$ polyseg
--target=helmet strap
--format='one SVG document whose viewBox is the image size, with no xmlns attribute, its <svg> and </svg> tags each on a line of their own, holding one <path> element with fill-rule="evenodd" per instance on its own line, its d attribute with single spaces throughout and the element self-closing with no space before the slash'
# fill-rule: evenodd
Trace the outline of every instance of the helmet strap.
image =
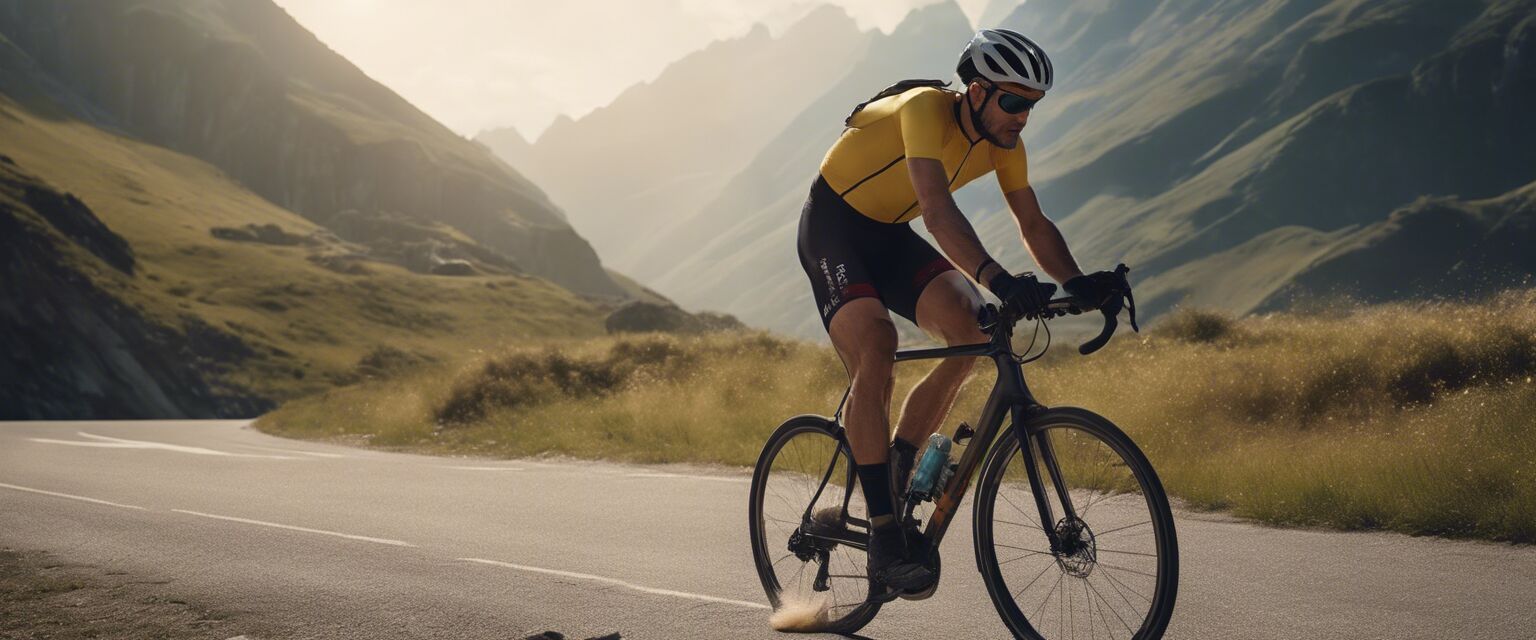
<svg viewBox="0 0 1536 640">
<path fill-rule="evenodd" d="M 967 87 L 965 100 L 973 128 L 977 133 L 980 139 L 983 139 L 995 146 L 1001 146 L 985 127 L 981 118 L 981 112 L 994 94 L 997 89 L 995 85 L 988 83 L 985 95 L 982 102 L 982 109 L 973 108 L 970 98 L 970 94 Z"/>
</svg>

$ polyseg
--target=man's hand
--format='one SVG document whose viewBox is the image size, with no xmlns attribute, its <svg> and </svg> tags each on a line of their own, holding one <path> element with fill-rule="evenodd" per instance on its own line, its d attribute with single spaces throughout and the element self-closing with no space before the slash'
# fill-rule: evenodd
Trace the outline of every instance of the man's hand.
<svg viewBox="0 0 1536 640">
<path fill-rule="evenodd" d="M 1078 300 L 1079 306 L 1085 310 L 1089 310 L 1101 308 L 1123 293 L 1120 289 L 1121 283 L 1120 276 L 1113 271 L 1100 271 L 1091 274 L 1081 275 L 1068 279 L 1063 285 L 1064 291 Z"/>
<path fill-rule="evenodd" d="M 1049 302 L 1049 297 L 1054 290 L 1054 286 L 1035 281 L 1017 278 L 1003 270 L 988 281 L 988 287 L 1003 303 L 1011 308 L 1017 308 L 1030 312 L 1037 312 Z M 1029 284 L 1035 282 L 1035 287 Z"/>
</svg>

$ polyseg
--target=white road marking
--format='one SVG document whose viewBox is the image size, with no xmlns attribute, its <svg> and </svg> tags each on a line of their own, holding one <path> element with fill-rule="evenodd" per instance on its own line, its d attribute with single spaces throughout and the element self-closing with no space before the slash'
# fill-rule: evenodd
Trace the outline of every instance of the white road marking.
<svg viewBox="0 0 1536 640">
<path fill-rule="evenodd" d="M 121 508 L 140 510 L 146 510 L 142 507 L 112 502 L 98 499 L 62 493 L 31 488 L 8 484 L 0 483 L 0 487 L 8 488 L 19 491 L 28 492 L 71 499 Z"/>
<path fill-rule="evenodd" d="M 601 576 L 536 567 L 478 558 L 458 558 L 462 561 L 502 567 L 524 571 L 592 581 L 615 585 L 649 594 L 661 595 L 765 610 L 772 609 L 767 604 L 736 600 L 686 592 L 641 586 L 621 580 Z"/>
<path fill-rule="evenodd" d="M 643 478 L 678 478 L 737 483 L 751 483 L 751 478 L 740 478 L 721 476 L 714 476 L 652 472 L 645 473 L 632 473 L 624 474 L 628 477 Z"/>
<path fill-rule="evenodd" d="M 488 467 L 466 466 L 446 466 L 441 468 L 458 470 L 475 471 L 524 471 L 524 468 L 514 467 Z"/>
<path fill-rule="evenodd" d="M 246 448 L 281 453 L 285 453 L 302 455 L 325 458 L 345 458 L 350 457 L 343 454 L 309 451 L 285 449 L 252 445 L 240 445 Z"/>
<path fill-rule="evenodd" d="M 349 534 L 262 521 L 235 517 L 218 515 L 178 509 L 172 509 L 171 511 L 190 515 L 235 522 L 324 535 L 388 545 L 414 548 L 416 545 L 402 541 Z"/>
<path fill-rule="evenodd" d="M 297 458 L 286 456 L 232 453 L 203 448 L 146 441 L 131 440 L 98 435 L 77 431 L 78 436 L 98 440 L 97 442 L 60 440 L 44 438 L 28 438 L 33 442 L 74 446 L 107 448 L 162 450 L 201 455 L 270 459 L 292 460 Z"/>
</svg>

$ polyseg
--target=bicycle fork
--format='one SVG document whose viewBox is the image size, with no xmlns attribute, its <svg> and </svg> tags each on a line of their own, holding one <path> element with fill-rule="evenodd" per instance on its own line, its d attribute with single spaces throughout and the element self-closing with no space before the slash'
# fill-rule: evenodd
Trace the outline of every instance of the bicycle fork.
<svg viewBox="0 0 1536 640">
<path fill-rule="evenodd" d="M 1059 555 L 1064 551 L 1061 533 L 1054 524 L 1056 520 L 1042 481 L 1040 466 L 1044 466 L 1063 511 L 1063 523 L 1070 527 L 1078 521 L 1076 510 L 1065 484 L 1048 435 L 1044 430 L 1028 434 L 1023 428 L 1023 411 L 1018 407 L 1014 407 L 1014 427 L 1020 442 L 1021 454 L 1025 462 L 1025 467 L 1040 518 L 1040 523 L 1048 540 L 1052 552 Z"/>
</svg>

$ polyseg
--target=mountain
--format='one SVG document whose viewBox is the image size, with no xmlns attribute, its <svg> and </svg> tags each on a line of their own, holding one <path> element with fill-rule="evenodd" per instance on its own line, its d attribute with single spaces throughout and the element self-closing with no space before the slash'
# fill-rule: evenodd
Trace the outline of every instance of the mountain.
<svg viewBox="0 0 1536 640">
<path fill-rule="evenodd" d="M 338 56 L 269 0 L 147 0 L 107 3 L 79 0 L 42 3 L 8 0 L 0 3 L 0 32 L 42 73 L 74 97 L 62 102 L 76 117 L 205 160 L 265 198 L 364 244 L 389 244 L 388 231 L 410 221 L 441 223 L 472 240 L 437 237 L 452 253 L 475 254 L 473 246 L 491 251 L 515 266 L 581 292 L 622 296 L 622 290 L 606 275 L 590 245 L 572 230 L 541 190 L 479 146 L 459 137 Z"/>
<path fill-rule="evenodd" d="M 1299 226 L 1325 233 L 1374 224 L 1421 196 L 1452 196 L 1472 200 L 1498 197 L 1536 179 L 1536 157 L 1528 152 L 1536 137 L 1523 115 L 1536 100 L 1536 72 L 1518 44 L 1536 32 L 1529 18 L 1536 3 L 1519 1 L 1473 3 L 1420 1 L 1381 3 L 1335 1 L 1310 12 L 1238 13 L 1182 45 L 1242 36 L 1250 46 L 1189 51 L 1200 65 L 1192 69 L 1170 64 L 1165 74 L 1134 66 L 1108 78 L 1086 101 L 1109 96 L 1133 102 L 1090 119 L 1092 131 L 1070 132 L 1073 151 L 1064 144 L 1048 148 L 1041 163 L 1068 165 L 1065 171 L 1046 169 L 1044 187 L 1069 208 L 1081 201 L 1061 225 L 1076 250 L 1093 263 L 1123 260 L 1137 266 L 1148 291 L 1219 285 L 1225 274 L 1216 272 L 1197 282 L 1176 282 L 1170 269 L 1230 250 L 1282 227 Z M 1483 259 L 1467 247 L 1451 245 L 1442 249 L 1475 265 Z M 1155 313 L 1179 300 L 1148 295 L 1147 311 Z M 1421 261 L 1420 255 L 1377 255 L 1401 267 Z M 1180 81 L 1201 74 L 1220 82 L 1202 91 L 1207 82 Z M 1445 288 L 1419 289 L 1421 295 L 1448 293 Z M 1137 110 L 1175 114 L 1150 119 Z M 1201 15 L 1220 18 L 1217 6 Z M 1172 108 L 1147 109 L 1172 100 Z M 1252 309 L 1226 304 L 1239 313 Z"/>
<path fill-rule="evenodd" d="M 513 127 L 506 127 L 480 132 L 473 140 L 484 146 L 500 159 L 514 168 L 527 165 L 533 161 L 533 145 Z"/>
<path fill-rule="evenodd" d="M 476 145 L 453 135 L 331 53 L 268 2 L 0 2 L 0 350 L 0 419 L 248 417 L 283 400 L 529 336 L 578 336 L 602 333 L 604 316 L 621 297 L 590 294 L 638 286 L 614 282 L 539 190 Z"/>
<path fill-rule="evenodd" d="M 1535 131 L 1526 120 L 1536 97 L 1536 70 L 1528 44 L 1536 30 L 1532 0 L 1277 0 L 1273 1 L 1187 0 L 1135 3 L 1029 0 L 1000 22 L 1035 37 L 1053 54 L 1059 83 L 1037 109 L 1025 134 L 1034 187 L 1085 269 L 1098 269 L 1128 262 L 1149 315 L 1186 303 L 1212 304 L 1240 313 L 1271 308 L 1299 292 L 1364 291 L 1343 269 L 1314 269 L 1312 262 L 1361 245 L 1348 240 L 1387 221 L 1425 196 L 1477 203 L 1517 191 L 1536 177 Z M 654 289 L 689 306 L 725 310 L 757 325 L 819 338 L 802 274 L 793 255 L 793 227 L 811 172 L 837 132 L 846 110 L 892 79 L 930 75 L 945 77 L 962 34 L 959 27 L 910 39 L 883 56 L 892 66 L 853 71 L 785 128 L 723 192 L 631 270 Z M 1031 266 L 998 191 L 987 180 L 960 191 L 956 198 L 994 254 L 1015 271 Z M 1441 280 L 1417 278 L 1394 289 L 1400 295 L 1435 296 L 1459 293 Z M 1474 245 L 1441 246 L 1451 263 L 1476 272 L 1486 265 Z M 1390 272 L 1423 260 L 1414 253 L 1369 252 Z M 1493 262 L 1490 286 L 1518 282 L 1504 262 Z M 950 11 L 936 4 L 912 15 L 909 22 Z M 1505 224 L 1500 233 L 1526 233 L 1529 227 Z"/>
<path fill-rule="evenodd" d="M 1536 254 L 1529 250 L 1531 238 L 1536 237 L 1536 186 L 1536 181 L 1506 194 L 1483 200 L 1469 201 L 1451 197 L 1422 198 L 1393 212 L 1384 221 L 1327 232 L 1299 226 L 1287 226 L 1268 231 L 1231 249 L 1178 266 L 1149 287 L 1150 305 L 1161 306 L 1167 298 L 1195 304 L 1260 312 L 1284 310 L 1299 301 L 1328 300 L 1340 297 L 1365 302 L 1386 302 L 1420 298 L 1427 295 L 1484 296 L 1514 284 L 1531 284 L 1536 270 Z M 1173 283 L 1212 283 L 1198 288 Z"/>
<path fill-rule="evenodd" d="M 644 242 L 683 213 L 694 211 L 749 162 L 754 152 L 772 140 L 791 118 L 839 78 L 867 46 L 872 34 L 861 32 L 843 9 L 822 5 L 774 37 L 761 24 L 742 37 L 714 43 L 669 65 L 654 81 L 629 87 L 609 104 L 575 120 L 563 116 L 551 125 L 524 155 L 505 142 L 503 131 L 481 133 L 479 140 L 543 185 L 569 215 L 573 224 L 619 269 L 630 274 L 634 256 L 650 249 Z"/>
<path fill-rule="evenodd" d="M 726 309 L 750 323 L 811 337 L 822 331 L 796 256 L 795 235 L 801 205 L 825 153 L 843 129 L 843 119 L 854 106 L 895 81 L 908 78 L 946 78 L 953 73 L 953 59 L 971 31 L 968 19 L 955 2 L 942 2 L 913 11 L 889 34 L 876 35 L 866 53 L 843 76 L 826 86 L 830 88 L 785 126 L 714 199 L 670 229 L 654 250 L 634 265 L 630 271 L 662 293 L 689 307 Z"/>
</svg>

